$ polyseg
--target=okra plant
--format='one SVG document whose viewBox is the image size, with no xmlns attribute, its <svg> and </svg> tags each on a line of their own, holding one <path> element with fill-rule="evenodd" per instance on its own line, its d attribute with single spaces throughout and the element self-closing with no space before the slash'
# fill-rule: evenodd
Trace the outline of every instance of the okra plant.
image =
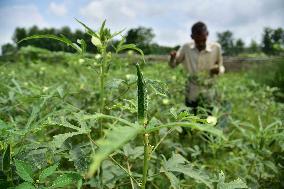
<svg viewBox="0 0 284 189">
<path fill-rule="evenodd" d="M 137 88 L 136 120 L 129 120 L 120 116 L 113 115 L 111 111 L 106 111 L 106 85 L 110 65 L 114 57 L 108 48 L 114 37 L 121 36 L 122 38 L 114 48 L 116 53 L 126 50 L 133 50 L 137 52 L 141 55 L 141 61 L 145 62 L 144 55 L 141 49 L 137 48 L 135 44 L 125 44 L 125 39 L 121 35 L 123 31 L 113 33 L 105 26 L 106 22 L 105 20 L 99 29 L 95 31 L 90 28 L 79 20 L 77 20 L 84 28 L 90 37 L 92 44 L 96 46 L 99 52 L 98 64 L 99 84 L 99 105 L 96 113 L 88 114 L 81 111 L 72 113 L 73 119 L 77 124 L 68 120 L 65 116 L 55 119 L 47 117 L 45 122 L 40 124 L 47 126 L 56 125 L 72 131 L 61 134 L 54 135 L 49 147 L 54 152 L 59 153 L 65 141 L 76 136 L 80 136 L 85 141 L 87 146 L 91 146 L 91 155 L 89 159 L 82 157 L 81 161 L 89 163 L 87 169 L 82 168 L 82 162 L 77 163 L 78 169 L 83 171 L 79 173 L 69 171 L 61 172 L 57 169 L 59 164 L 55 163 L 49 167 L 39 170 L 31 167 L 24 162 L 13 158 L 10 152 L 10 145 L 5 152 L 4 159 L 7 163 L 5 170 L 11 182 L 13 182 L 13 171 L 12 162 L 15 162 L 17 175 L 25 182 L 19 184 L 16 188 L 41 188 L 46 187 L 50 188 L 65 187 L 68 185 L 76 183 L 77 189 L 93 181 L 97 183 L 97 187 L 104 188 L 103 175 L 104 168 L 101 162 L 108 160 L 114 164 L 124 173 L 129 177 L 131 188 L 149 188 L 147 182 L 152 179 L 149 176 L 149 164 L 153 161 L 159 162 L 156 154 L 156 150 L 170 132 L 181 127 L 187 127 L 201 132 L 205 132 L 222 140 L 226 139 L 221 130 L 215 128 L 204 120 L 190 116 L 187 112 L 182 112 L 176 115 L 178 121 L 166 123 L 155 122 L 150 125 L 151 116 L 148 110 L 148 104 L 151 103 L 148 92 L 149 85 L 156 87 L 144 78 L 141 69 L 140 64 L 136 62 Z M 209 188 L 213 188 L 213 182 L 218 182 L 218 188 L 246 188 L 246 185 L 241 180 L 237 180 L 230 183 L 224 183 L 224 174 L 220 172 L 219 180 L 215 181 L 203 175 L 192 167 L 189 162 L 179 154 L 173 154 L 171 158 L 167 160 L 163 155 L 160 159 L 162 163 L 161 168 L 156 174 L 164 174 L 170 181 L 172 188 L 181 188 L 176 173 L 183 174 L 205 185 Z M 128 143 L 135 139 L 143 139 L 143 165 L 140 173 L 133 173 L 127 160 L 127 168 L 114 157 L 118 150 L 126 147 Z M 21 41 L 43 38 L 53 39 L 62 42 L 75 49 L 80 58 L 84 60 L 93 61 L 85 56 L 86 46 L 86 42 L 79 38 L 75 44 L 64 36 L 44 35 L 35 35 L 22 39 Z M 160 140 L 155 143 L 152 140 L 159 131 L 165 128 L 170 129 Z M 50 183 L 44 180 L 51 175 L 60 173 L 61 175 Z M 30 132 L 36 130 L 36 128 L 31 128 Z M 100 125 L 95 128 L 94 125 Z M 35 109 L 35 113 L 39 111 Z M 73 158 L 74 155 L 70 152 Z"/>
</svg>

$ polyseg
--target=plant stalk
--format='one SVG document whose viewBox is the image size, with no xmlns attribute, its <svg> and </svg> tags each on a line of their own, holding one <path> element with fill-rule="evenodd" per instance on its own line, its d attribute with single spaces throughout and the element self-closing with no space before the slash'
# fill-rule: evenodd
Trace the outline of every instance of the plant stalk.
<svg viewBox="0 0 284 189">
<path fill-rule="evenodd" d="M 149 155 L 150 157 L 149 144 L 149 135 L 150 134 L 146 133 L 144 135 L 144 158 L 143 173 L 142 183 L 141 188 L 144 189 L 145 189 L 147 180 L 148 166 L 148 162 L 150 158 Z"/>
<path fill-rule="evenodd" d="M 102 60 L 100 68 L 100 107 L 99 112 L 103 114 L 104 113 L 105 105 L 105 78 L 106 74 L 105 65 L 107 61 L 106 60 L 106 48 L 102 48 Z M 103 178 L 102 180 L 103 171 L 102 166 L 100 166 L 98 175 L 100 182 L 101 187 L 103 187 Z M 99 120 L 99 138 L 103 137 L 103 125 L 102 120 Z"/>
<path fill-rule="evenodd" d="M 106 52 L 105 48 L 103 48 L 102 53 L 102 57 L 103 57 L 100 68 L 100 109 L 100 113 L 104 113 L 105 103 L 105 76 L 106 76 L 105 72 L 106 56 Z M 102 121 L 99 121 L 100 131 L 100 137 L 104 136 L 103 135 Z"/>
</svg>

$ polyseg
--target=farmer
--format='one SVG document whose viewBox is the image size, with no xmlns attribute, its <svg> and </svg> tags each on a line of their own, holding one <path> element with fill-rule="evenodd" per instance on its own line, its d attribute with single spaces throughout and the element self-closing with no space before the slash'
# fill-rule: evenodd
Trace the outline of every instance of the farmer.
<svg viewBox="0 0 284 189">
<path fill-rule="evenodd" d="M 202 22 L 197 22 L 192 26 L 191 31 L 191 37 L 194 41 L 187 43 L 180 47 L 178 51 L 172 51 L 170 54 L 170 59 L 169 63 L 170 67 L 175 68 L 178 64 L 182 63 L 184 68 L 188 75 L 186 86 L 185 95 L 185 106 L 192 108 L 194 114 L 197 115 L 197 106 L 205 107 L 211 103 L 214 97 L 213 90 L 211 90 L 214 82 L 214 76 L 224 73 L 225 69 L 224 69 L 222 56 L 221 51 L 222 53 L 220 44 L 213 42 L 207 42 L 207 38 L 209 33 L 206 25 Z"/>
</svg>

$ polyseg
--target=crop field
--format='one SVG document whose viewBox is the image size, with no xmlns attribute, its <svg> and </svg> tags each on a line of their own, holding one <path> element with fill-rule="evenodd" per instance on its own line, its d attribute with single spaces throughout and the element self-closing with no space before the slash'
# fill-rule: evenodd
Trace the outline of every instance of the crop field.
<svg viewBox="0 0 284 189">
<path fill-rule="evenodd" d="M 212 188 L 223 189 L 246 188 L 284 188 L 284 131 L 283 127 L 284 113 L 284 105 L 281 101 L 281 94 L 278 88 L 260 80 L 258 76 L 263 73 L 268 80 L 273 80 L 275 75 L 267 73 L 267 69 L 260 71 L 259 67 L 244 71 L 227 73 L 216 78 L 215 90 L 217 94 L 210 111 L 200 108 L 196 117 L 184 104 L 184 87 L 186 80 L 186 74 L 182 68 L 171 69 L 165 61 L 155 62 L 144 62 L 142 52 L 133 45 L 119 44 L 116 50 L 132 49 L 142 55 L 140 59 L 134 59 L 131 50 L 124 58 L 107 51 L 104 47 L 106 40 L 111 37 L 102 26 L 99 38 L 92 38 L 93 44 L 102 48 L 98 55 L 53 52 L 32 47 L 22 48 L 15 54 L 0 58 L 0 147 L 1 157 L 0 188 L 136 188 L 160 189 L 167 188 Z M 283 65 L 283 59 L 268 64 Z M 75 47 L 84 50 L 84 43 L 79 41 L 80 46 Z"/>
</svg>

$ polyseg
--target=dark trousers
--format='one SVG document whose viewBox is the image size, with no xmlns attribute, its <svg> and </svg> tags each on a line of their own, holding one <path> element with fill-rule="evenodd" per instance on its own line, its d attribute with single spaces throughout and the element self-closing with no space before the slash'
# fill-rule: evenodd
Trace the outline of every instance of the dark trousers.
<svg viewBox="0 0 284 189">
<path fill-rule="evenodd" d="M 185 101 L 185 105 L 190 108 L 192 109 L 192 113 L 195 115 L 197 115 L 197 110 L 199 103 L 199 101 L 198 100 L 194 101 L 192 101 L 186 98 Z"/>
</svg>

